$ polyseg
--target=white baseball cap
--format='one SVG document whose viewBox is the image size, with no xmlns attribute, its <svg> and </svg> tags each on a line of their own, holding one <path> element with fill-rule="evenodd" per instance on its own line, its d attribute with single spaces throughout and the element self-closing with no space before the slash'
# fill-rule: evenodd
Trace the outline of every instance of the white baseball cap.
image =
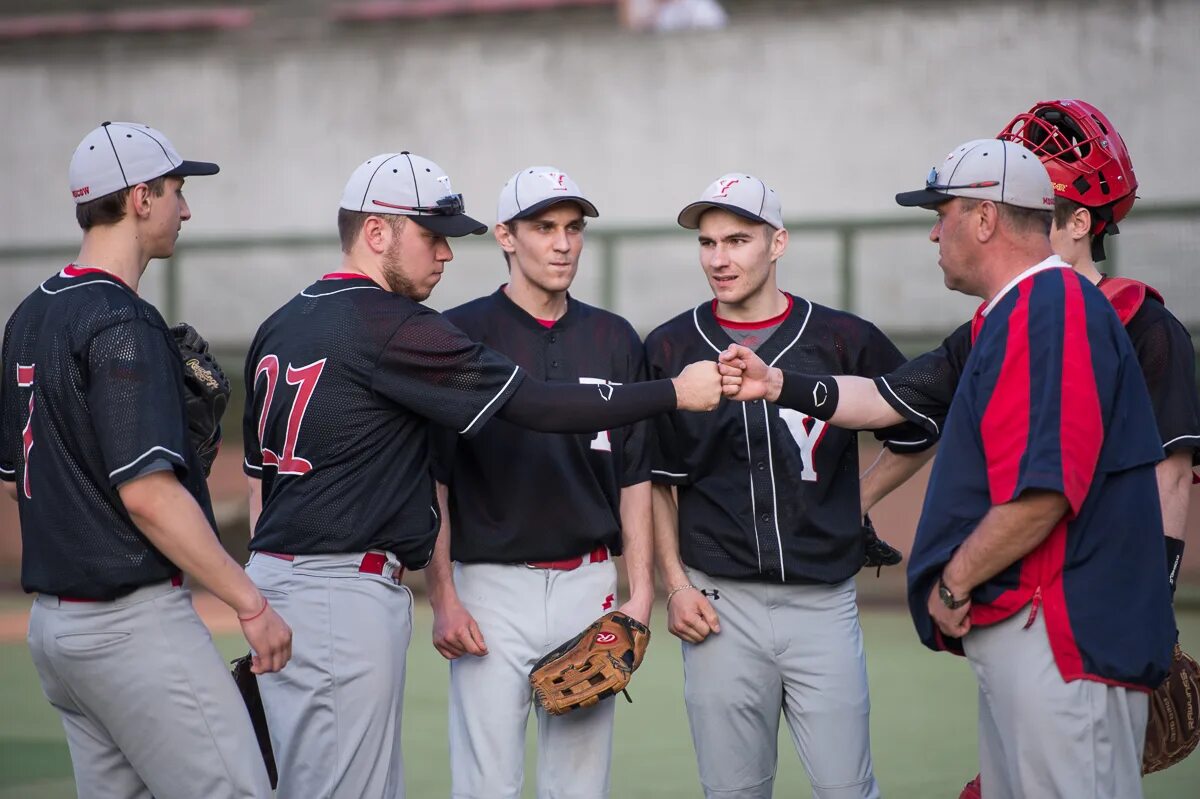
<svg viewBox="0 0 1200 799">
<path fill-rule="evenodd" d="M 163 133 L 142 123 L 106 121 L 86 135 L 74 152 L 69 167 L 70 188 L 76 204 L 82 204 L 144 182 L 165 176 L 185 177 L 199 175 L 213 175 L 220 171 L 216 163 L 183 160 Z"/>
<path fill-rule="evenodd" d="M 924 189 L 896 194 L 896 202 L 903 206 L 935 206 L 957 197 L 986 200 L 1036 210 L 1052 210 L 1054 205 L 1053 189 L 1045 167 L 1034 153 L 1017 143 L 995 139 L 979 139 L 964 143 L 950 153 L 941 166 L 931 169 Z"/>
<path fill-rule="evenodd" d="M 551 166 L 532 166 L 517 172 L 506 182 L 501 190 L 498 203 L 497 220 L 502 223 L 533 216 L 543 209 L 561 202 L 571 201 L 580 205 L 586 217 L 599 217 L 596 208 L 583 194 L 578 185 L 565 173 Z"/>
<path fill-rule="evenodd" d="M 783 228 L 782 210 L 778 195 L 758 178 L 744 173 L 728 173 L 714 181 L 706 188 L 699 199 L 685 207 L 677 217 L 678 224 L 687 229 L 698 229 L 701 216 L 710 208 L 720 208 L 752 221 L 765 223 L 776 229 Z"/>
<path fill-rule="evenodd" d="M 462 194 L 453 193 L 449 178 L 437 164 L 420 156 L 403 151 L 398 153 L 385 153 L 370 158 L 354 170 L 345 187 L 340 207 L 351 211 L 408 216 L 425 228 L 441 236 L 456 237 L 487 232 L 487 226 L 466 215 Z"/>
</svg>

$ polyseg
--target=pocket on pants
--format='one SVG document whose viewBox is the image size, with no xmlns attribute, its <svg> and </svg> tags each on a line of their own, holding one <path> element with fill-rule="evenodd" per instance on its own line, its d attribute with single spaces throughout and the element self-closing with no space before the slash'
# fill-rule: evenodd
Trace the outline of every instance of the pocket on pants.
<svg viewBox="0 0 1200 799">
<path fill-rule="evenodd" d="M 100 651 L 118 646 L 130 638 L 132 632 L 124 631 L 103 631 L 103 632 L 69 633 L 55 636 L 55 640 L 58 647 L 65 652 L 84 653 Z"/>
</svg>

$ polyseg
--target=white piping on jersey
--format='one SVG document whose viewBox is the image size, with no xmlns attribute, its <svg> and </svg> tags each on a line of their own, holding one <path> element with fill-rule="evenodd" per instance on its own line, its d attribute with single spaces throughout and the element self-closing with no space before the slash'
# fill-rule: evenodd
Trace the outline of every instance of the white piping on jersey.
<svg viewBox="0 0 1200 799">
<path fill-rule="evenodd" d="M 262 465 L 256 465 L 249 463 L 248 459 L 244 459 L 244 467 L 260 472 L 264 471 Z"/>
<path fill-rule="evenodd" d="M 16 472 L 15 469 L 7 469 L 0 465 L 0 474 L 8 474 L 15 475 Z"/>
<path fill-rule="evenodd" d="M 808 310 L 806 313 L 805 318 L 799 330 L 793 340 L 787 344 L 771 362 L 768 366 L 772 366 L 797 342 L 804 332 L 811 315 L 812 307 L 812 303 L 806 299 L 804 300 L 808 305 Z"/>
<path fill-rule="evenodd" d="M 148 455 L 158 450 L 176 457 L 182 462 L 186 463 L 186 459 L 180 454 L 161 446 L 154 446 L 149 449 L 138 456 L 134 460 L 123 466 L 109 473 L 110 480 L 116 475 L 136 465 Z"/>
<path fill-rule="evenodd" d="M 724 350 L 717 347 L 706 335 L 699 324 L 698 317 L 698 312 L 701 307 L 704 307 L 704 304 L 696 306 L 693 310 L 693 322 L 696 329 L 700 335 L 711 348 L 719 354 Z"/>
<path fill-rule="evenodd" d="M 466 434 L 484 414 L 499 398 L 506 390 L 516 376 L 520 367 L 517 365 L 512 373 L 504 385 L 497 393 L 480 411 L 463 430 L 459 431 L 460 435 Z"/>
<path fill-rule="evenodd" d="M 383 289 L 377 285 L 372 285 L 368 286 L 354 286 L 330 291 L 319 294 L 308 294 L 306 290 L 301 290 L 300 295 L 309 298 L 320 298 L 343 292 L 357 290 L 378 290 L 382 291 Z"/>
<path fill-rule="evenodd" d="M 764 422 L 767 435 L 767 446 L 769 470 L 771 477 L 772 496 L 773 518 L 779 555 L 781 582 L 786 582 L 786 570 L 784 560 L 784 554 L 778 520 L 777 493 L 774 475 L 773 457 L 771 449 L 770 419 L 767 409 L 767 404 L 764 400 L 762 407 L 764 412 Z"/>
<path fill-rule="evenodd" d="M 750 448 L 748 422 L 747 416 L 745 408 L 747 403 L 743 402 L 742 407 L 744 431 L 744 435 L 746 442 L 748 460 L 749 488 L 752 504 L 752 518 L 751 516 L 752 527 L 755 533 L 755 539 L 758 556 L 758 572 L 762 572 L 761 549 L 757 528 L 757 520 L 758 516 L 757 512 L 753 478 L 753 456 Z"/>
<path fill-rule="evenodd" d="M 1182 435 L 1170 440 L 1171 441 L 1164 442 L 1163 447 L 1165 449 L 1173 444 L 1182 440 L 1189 439 L 1193 439 L 1200 440 L 1200 435 Z"/>
<path fill-rule="evenodd" d="M 887 382 L 886 378 L 881 376 L 878 379 L 895 399 L 902 405 L 915 415 L 925 420 L 931 424 L 936 432 L 940 434 L 940 427 L 933 419 L 917 411 L 897 395 L 896 393 Z M 908 442 L 896 442 L 899 443 L 910 443 Z"/>
<path fill-rule="evenodd" d="M 98 283 L 106 283 L 126 290 L 130 290 L 127 286 L 108 279 L 96 278 L 97 279 L 88 280 L 63 287 L 57 290 L 51 290 L 47 288 L 44 281 L 39 287 L 40 290 L 49 295 L 53 295 L 67 291 L 76 288 L 92 285 Z M 63 275 L 66 279 L 71 279 L 71 276 Z"/>
<path fill-rule="evenodd" d="M 902 445 L 917 445 L 925 443 L 930 439 L 924 438 L 913 441 L 906 441 L 887 439 L 883 442 L 889 444 Z"/>
<path fill-rule="evenodd" d="M 661 470 L 653 470 L 652 468 L 651 473 L 656 475 L 660 475 L 668 477 L 685 478 L 688 476 L 687 473 L 674 473 Z"/>
</svg>

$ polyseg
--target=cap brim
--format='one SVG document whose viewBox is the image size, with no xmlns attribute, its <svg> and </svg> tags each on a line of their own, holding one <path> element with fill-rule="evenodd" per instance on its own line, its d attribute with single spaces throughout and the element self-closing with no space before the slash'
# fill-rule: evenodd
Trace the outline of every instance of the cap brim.
<svg viewBox="0 0 1200 799">
<path fill-rule="evenodd" d="M 217 164 L 209 162 L 193 161 L 189 161 L 185 160 L 176 168 L 164 174 L 164 176 L 184 177 L 193 176 L 204 176 L 217 174 L 220 168 Z"/>
<path fill-rule="evenodd" d="M 895 194 L 895 199 L 898 204 L 905 207 L 934 207 L 954 199 L 953 195 L 928 189 L 924 189 Z"/>
<path fill-rule="evenodd" d="M 479 235 L 487 232 L 488 227 L 482 223 L 464 214 L 452 215 L 425 214 L 421 215 L 406 215 L 406 218 L 411 219 L 432 232 L 445 237 L 459 237 L 469 235 Z"/>
<path fill-rule="evenodd" d="M 685 229 L 698 229 L 701 217 L 707 211 L 714 208 L 724 210 L 751 221 L 765 224 L 775 227 L 769 221 L 736 205 L 704 201 L 698 201 L 687 206 L 678 214 L 677 223 Z"/>
<path fill-rule="evenodd" d="M 545 209 L 561 203 L 570 202 L 577 203 L 581 207 L 584 216 L 596 218 L 600 215 L 594 205 L 583 197 L 575 196 L 556 196 L 541 201 L 521 210 L 518 214 L 505 221 L 510 221 L 530 218 Z"/>
</svg>

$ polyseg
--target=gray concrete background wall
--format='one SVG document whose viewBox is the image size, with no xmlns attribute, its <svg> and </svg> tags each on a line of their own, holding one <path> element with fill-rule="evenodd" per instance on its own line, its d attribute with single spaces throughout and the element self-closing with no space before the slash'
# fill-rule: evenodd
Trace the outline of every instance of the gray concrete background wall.
<svg viewBox="0 0 1200 799">
<path fill-rule="evenodd" d="M 314 275 L 337 264 L 332 221 L 343 183 L 356 164 L 377 152 L 407 149 L 435 158 L 467 197 L 468 210 L 492 223 L 498 188 L 513 171 L 531 163 L 552 163 L 571 173 L 601 208 L 597 226 L 671 224 L 677 211 L 717 175 L 736 168 L 758 174 L 781 193 L 787 218 L 903 214 L 890 200 L 896 191 L 919 186 L 930 166 L 961 140 L 994 134 L 1013 114 L 1048 96 L 1082 96 L 1108 112 L 1132 149 L 1144 199 L 1200 199 L 1193 139 L 1200 119 L 1200 4 L 1186 0 L 996 2 L 729 2 L 733 25 L 724 31 L 652 36 L 621 31 L 609 11 L 598 10 L 343 26 L 298 17 L 233 33 L 33 40 L 0 45 L 0 173 L 6 177 L 0 243 L 13 245 L 77 240 L 65 178 L 69 155 L 82 134 L 103 119 L 143 120 L 167 132 L 185 156 L 218 160 L 222 175 L 188 183 L 193 215 L 182 241 L 234 234 L 330 232 L 330 245 L 303 253 L 185 255 L 183 314 L 225 344 L 247 340 L 259 320 Z M 944 292 L 933 246 L 915 231 L 869 235 L 857 247 L 857 310 L 892 331 L 946 329 L 970 313 L 975 301 Z M 616 308 L 643 330 L 709 295 L 697 267 L 694 237 L 681 233 L 620 246 Z M 1162 286 L 1181 316 L 1200 318 L 1200 295 L 1190 270 L 1200 235 L 1198 226 L 1163 223 L 1143 228 L 1128 224 L 1121 235 L 1122 271 Z M 837 301 L 833 237 L 797 237 L 780 268 L 782 285 L 823 302 Z M 490 240 L 464 243 L 431 303 L 442 308 L 494 289 L 504 278 L 504 265 Z M 6 315 L 35 282 L 59 263 L 0 263 L 0 312 Z M 575 294 L 594 301 L 599 295 L 595 252 L 588 252 Z M 158 298 L 162 281 L 152 264 L 145 294 Z"/>
</svg>

